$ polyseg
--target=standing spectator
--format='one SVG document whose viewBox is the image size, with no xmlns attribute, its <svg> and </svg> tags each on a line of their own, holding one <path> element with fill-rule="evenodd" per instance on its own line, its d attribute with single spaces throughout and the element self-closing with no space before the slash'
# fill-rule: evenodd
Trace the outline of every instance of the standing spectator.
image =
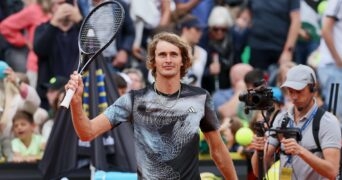
<svg viewBox="0 0 342 180">
<path fill-rule="evenodd" d="M 72 4 L 68 3 L 64 0 L 52 0 L 51 9 L 52 16 L 49 22 L 44 23 L 37 27 L 34 40 L 34 50 L 38 57 L 38 73 L 37 90 L 42 101 L 41 106 L 48 111 L 49 107 L 46 95 L 46 90 L 41 85 L 48 83 L 51 78 L 55 76 L 61 76 L 68 77 L 70 73 L 74 70 L 78 60 L 79 51 L 77 41 L 78 43 L 78 38 L 79 28 L 82 17 L 77 7 Z"/>
<path fill-rule="evenodd" d="M 147 0 L 143 1 L 139 0 L 131 0 L 130 9 L 130 15 L 134 23 L 135 33 L 135 38 L 132 49 L 133 56 L 138 60 L 144 62 L 145 58 L 144 56 L 146 51 L 147 43 L 147 39 L 151 38 L 154 32 L 160 28 L 165 27 L 170 24 L 171 20 L 171 0 Z"/>
<path fill-rule="evenodd" d="M 130 66 L 129 57 L 130 56 L 133 43 L 135 35 L 135 31 L 132 20 L 129 15 L 129 10 L 126 3 L 120 0 L 116 0 L 121 4 L 125 10 L 125 14 L 124 21 L 122 27 L 119 31 L 115 39 L 102 53 L 102 54 L 112 70 L 117 71 L 121 71 L 125 68 Z M 92 9 L 105 0 L 77 0 L 79 8 L 84 18 L 86 17 Z"/>
<path fill-rule="evenodd" d="M 180 21 L 178 27 L 180 31 L 180 34 L 181 38 L 189 44 L 191 48 L 192 61 L 192 65 L 189 69 L 187 75 L 183 78 L 189 82 L 186 83 L 199 87 L 201 87 L 202 83 L 202 79 L 206 64 L 207 58 L 207 51 L 198 45 L 200 39 L 202 35 L 202 31 L 204 27 L 200 22 L 197 17 L 189 15 L 190 16 L 186 16 L 181 20 Z"/>
<path fill-rule="evenodd" d="M 26 72 L 26 70 L 32 87 L 36 87 L 38 67 L 38 60 L 36 55 L 33 50 L 33 45 L 34 35 L 36 27 L 42 23 L 46 22 L 50 18 L 49 11 L 49 4 L 50 0 L 25 0 L 25 7 L 20 11 L 16 13 L 11 15 L 2 21 L 0 25 L 0 31 L 1 33 L 9 43 L 15 47 L 23 47 L 28 48 L 27 58 L 20 60 L 18 56 L 14 56 L 10 58 L 6 58 L 9 64 L 13 67 L 15 71 Z"/>
<path fill-rule="evenodd" d="M 205 28 L 203 29 L 203 33 L 204 35 L 208 34 L 208 29 L 207 27 L 210 14 L 215 4 L 214 0 L 174 0 L 176 5 L 176 11 L 177 15 L 181 17 L 187 14 L 189 14 L 193 15 L 198 18 L 200 22 Z M 200 39 L 199 46 L 200 46 L 206 49 L 207 48 L 207 44 L 206 37 L 204 36 Z"/>
<path fill-rule="evenodd" d="M 250 63 L 254 68 L 258 68 L 267 71 L 270 65 L 276 65 L 284 62 L 293 60 L 293 54 L 300 27 L 300 12 L 299 14 L 300 5 L 299 0 L 285 0 L 281 1 L 259 0 L 250 0 L 248 3 L 248 8 L 246 9 L 251 17 L 252 24 L 249 36 L 249 45 L 251 49 L 251 54 Z"/>
<path fill-rule="evenodd" d="M 320 46 L 321 61 L 317 69 L 318 77 L 319 77 L 323 95 L 328 105 L 330 88 L 332 83 L 337 83 L 342 84 L 342 43 L 341 45 L 342 37 L 342 4 L 340 0 L 329 0 L 323 19 L 322 31 L 322 35 L 323 39 Z M 342 110 L 341 106 L 342 102 L 342 93 L 339 94 L 337 105 L 337 109 L 336 114 L 338 118 L 341 122 L 342 114 Z"/>
<path fill-rule="evenodd" d="M 28 113 L 24 111 L 19 111 L 14 115 L 13 120 L 13 130 L 15 137 L 11 142 L 12 149 L 14 154 L 13 157 L 13 162 L 21 163 L 22 162 L 36 162 L 41 159 L 45 148 L 45 144 L 41 135 L 34 133 L 35 126 L 34 123 L 32 114 Z"/>
<path fill-rule="evenodd" d="M 321 17 L 316 10 L 317 6 L 310 6 L 310 4 L 317 4 L 322 1 L 312 0 L 300 0 L 300 7 L 301 27 L 299 32 L 299 36 L 296 45 L 295 51 L 295 55 L 294 59 L 297 64 L 307 64 L 308 56 L 309 58 L 310 54 L 318 48 L 320 41 L 320 31 L 321 27 L 320 23 L 321 21 Z"/>
</svg>

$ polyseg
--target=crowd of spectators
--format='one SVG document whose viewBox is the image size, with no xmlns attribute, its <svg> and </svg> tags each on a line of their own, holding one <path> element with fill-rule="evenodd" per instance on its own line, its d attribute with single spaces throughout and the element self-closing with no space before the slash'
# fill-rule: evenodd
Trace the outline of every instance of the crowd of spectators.
<svg viewBox="0 0 342 180">
<path fill-rule="evenodd" d="M 261 82 L 265 82 L 274 89 L 279 111 L 284 110 L 291 105 L 284 91 L 279 89 L 289 68 L 297 64 L 308 64 L 318 71 L 318 77 L 321 91 L 317 91 L 317 97 L 324 106 L 328 104 L 330 84 L 341 82 L 341 75 L 342 53 L 341 45 L 337 43 L 342 33 L 341 22 L 336 20 L 342 18 L 341 12 L 333 11 L 333 6 L 328 4 L 326 14 L 319 14 L 317 8 L 321 0 L 287 0 L 283 1 L 259 0 L 117 0 L 125 9 L 125 21 L 116 39 L 102 54 L 108 66 L 114 75 L 110 77 L 117 83 L 120 95 L 132 89 L 139 89 L 153 82 L 152 74 L 145 68 L 146 48 L 152 36 L 161 31 L 174 32 L 191 45 L 191 53 L 193 57 L 193 64 L 183 82 L 204 88 L 213 95 L 215 108 L 222 122 L 222 132 L 224 136 L 234 121 L 240 128 L 252 122 L 253 115 L 246 115 L 243 111 L 244 104 L 239 101 L 239 95 L 248 89 L 257 87 Z M 64 94 L 63 87 L 78 62 L 79 52 L 77 42 L 79 29 L 83 19 L 91 10 L 104 0 L 3 0 L 0 5 L 0 59 L 10 65 L 5 72 L 7 76 L 0 80 L 0 160 L 19 162 L 39 159 L 52 127 L 58 104 Z M 35 139 L 36 148 L 33 152 L 26 138 L 20 138 L 23 134 Z M 27 130 L 19 131 L 18 120 L 27 122 Z M 342 108 L 337 106 L 337 116 L 341 122 Z M 231 149 L 236 146 L 236 142 L 227 142 L 227 146 Z M 24 146 L 20 150 L 12 145 L 22 142 Z M 14 101 L 13 97 L 16 98 L 15 108 L 11 105 Z M 20 158 L 26 155 L 35 158 Z M 16 154 L 24 151 L 28 150 L 20 156 Z M 313 57 L 314 52 L 320 55 Z"/>
</svg>

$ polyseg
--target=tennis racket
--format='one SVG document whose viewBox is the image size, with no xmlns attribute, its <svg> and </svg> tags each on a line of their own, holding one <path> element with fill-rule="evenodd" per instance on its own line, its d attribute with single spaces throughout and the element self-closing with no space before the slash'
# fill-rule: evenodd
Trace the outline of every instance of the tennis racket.
<svg viewBox="0 0 342 180">
<path fill-rule="evenodd" d="M 80 53 L 78 66 L 77 71 L 80 75 L 92 61 L 107 47 L 112 43 L 116 36 L 118 31 L 121 27 L 123 23 L 124 19 L 125 12 L 121 4 L 116 1 L 105 1 L 97 6 L 87 15 L 82 24 L 80 30 L 78 40 L 79 51 Z M 64 98 L 60 105 L 66 108 L 69 108 L 70 103 L 75 91 L 68 89 Z"/>
</svg>

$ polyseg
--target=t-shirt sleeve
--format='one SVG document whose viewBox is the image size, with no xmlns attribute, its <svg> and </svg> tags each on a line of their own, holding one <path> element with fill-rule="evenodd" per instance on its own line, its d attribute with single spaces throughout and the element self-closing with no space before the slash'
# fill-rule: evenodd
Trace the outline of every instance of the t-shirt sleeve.
<svg viewBox="0 0 342 180">
<path fill-rule="evenodd" d="M 339 0 L 330 0 L 326 3 L 328 3 L 325 12 L 324 11 L 325 16 L 331 17 L 337 20 L 338 20 L 342 19 L 342 8 L 341 1 Z"/>
<path fill-rule="evenodd" d="M 108 118 L 113 128 L 114 127 L 118 125 L 122 122 L 124 122 L 128 121 L 132 112 L 132 98 L 131 93 L 126 93 L 126 94 L 120 97 L 110 106 L 104 111 L 104 115 Z"/>
<path fill-rule="evenodd" d="M 327 148 L 341 148 L 341 135 L 340 124 L 337 118 L 332 114 L 328 112 L 326 112 L 323 116 L 320 123 L 319 133 L 320 145 L 322 149 Z"/>
<path fill-rule="evenodd" d="M 216 112 L 215 113 L 213 102 L 211 97 L 208 92 L 206 92 L 205 109 L 204 116 L 200 123 L 200 127 L 202 132 L 207 132 L 211 131 L 216 130 L 219 128 L 219 121 Z"/>
</svg>

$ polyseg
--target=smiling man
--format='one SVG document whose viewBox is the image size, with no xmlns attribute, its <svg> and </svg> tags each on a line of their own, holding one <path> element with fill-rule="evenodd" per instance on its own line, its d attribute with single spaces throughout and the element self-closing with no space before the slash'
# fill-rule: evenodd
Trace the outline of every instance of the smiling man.
<svg viewBox="0 0 342 180">
<path fill-rule="evenodd" d="M 134 127 L 136 154 L 139 179 L 200 179 L 200 174 L 198 165 L 199 145 L 199 129 L 201 129 L 209 145 L 212 158 L 218 167 L 225 179 L 238 179 L 230 155 L 221 138 L 218 130 L 219 126 L 219 122 L 214 109 L 211 97 L 208 92 L 203 89 L 181 83 L 181 78 L 185 75 L 187 70 L 191 65 L 191 58 L 188 44 L 181 40 L 179 36 L 169 33 L 162 33 L 155 36 L 149 46 L 148 51 L 147 66 L 152 72 L 156 82 L 140 90 L 133 90 L 122 96 L 102 113 L 90 121 L 86 116 L 82 109 L 82 102 L 83 84 L 80 75 L 75 72 L 66 86 L 66 89 L 77 90 L 71 102 L 72 120 L 77 133 L 81 140 L 89 141 L 124 122 L 132 123 Z"/>
</svg>

